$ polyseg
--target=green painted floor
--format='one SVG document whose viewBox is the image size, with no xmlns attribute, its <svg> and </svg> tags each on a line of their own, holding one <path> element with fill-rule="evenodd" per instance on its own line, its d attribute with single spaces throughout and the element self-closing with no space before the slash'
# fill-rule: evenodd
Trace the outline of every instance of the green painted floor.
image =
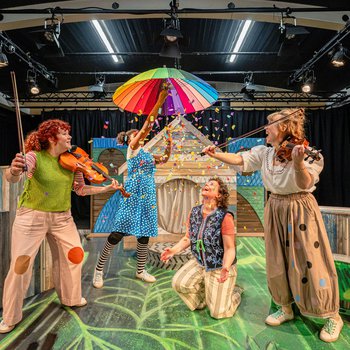
<svg viewBox="0 0 350 350">
<path fill-rule="evenodd" d="M 91 282 L 98 251 L 103 247 L 104 239 L 96 239 L 86 242 L 85 248 L 88 253 L 84 267 L 83 284 L 83 294 L 88 300 L 88 306 L 75 309 L 61 306 L 54 292 L 50 291 L 26 301 L 23 321 L 9 335 L 0 335 L 0 349 L 45 349 L 121 349 L 126 350 L 189 349 L 193 350 L 230 349 L 289 349 L 293 350 L 306 349 L 350 349 L 350 318 L 345 319 L 345 325 L 339 341 L 328 345 L 318 339 L 318 333 L 322 325 L 322 321 L 298 316 L 292 321 L 276 328 L 265 326 L 264 319 L 270 311 L 271 300 L 266 287 L 265 271 L 264 244 L 262 238 L 238 238 L 237 243 L 239 261 L 237 283 L 245 289 L 242 302 L 235 316 L 229 319 L 215 320 L 210 317 L 207 310 L 190 312 L 171 288 L 171 278 L 175 272 L 152 268 L 148 269 L 158 278 L 156 284 L 147 284 L 134 278 L 136 262 L 133 252 L 124 251 L 120 248 L 116 250 L 106 269 L 105 287 L 99 290 L 93 288 Z"/>
</svg>

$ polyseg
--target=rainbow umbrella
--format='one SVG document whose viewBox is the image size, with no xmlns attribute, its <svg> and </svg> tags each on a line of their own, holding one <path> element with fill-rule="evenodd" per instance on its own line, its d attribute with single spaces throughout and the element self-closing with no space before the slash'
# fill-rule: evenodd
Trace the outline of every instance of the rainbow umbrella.
<svg viewBox="0 0 350 350">
<path fill-rule="evenodd" d="M 192 74 L 185 71 L 172 68 L 157 68 L 142 73 L 131 79 L 117 89 L 113 96 L 114 103 L 120 108 L 127 111 L 139 114 L 149 114 L 157 101 L 158 95 L 163 83 L 169 83 L 169 94 L 162 107 L 160 114 L 163 115 L 186 114 L 191 113 L 205 109 L 213 104 L 218 99 L 218 92 L 206 82 Z"/>
</svg>

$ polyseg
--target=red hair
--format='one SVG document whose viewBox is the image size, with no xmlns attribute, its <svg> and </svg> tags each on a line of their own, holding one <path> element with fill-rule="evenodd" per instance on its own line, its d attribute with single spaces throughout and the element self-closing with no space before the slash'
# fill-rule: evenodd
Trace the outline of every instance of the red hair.
<svg viewBox="0 0 350 350">
<path fill-rule="evenodd" d="M 57 142 L 57 135 L 60 130 L 68 131 L 68 133 L 71 129 L 70 125 L 66 122 L 57 119 L 53 119 L 42 122 L 39 126 L 37 131 L 34 131 L 27 135 L 25 142 L 25 152 L 33 151 L 37 151 L 44 150 L 49 148 L 49 140 L 50 138 Z"/>
</svg>

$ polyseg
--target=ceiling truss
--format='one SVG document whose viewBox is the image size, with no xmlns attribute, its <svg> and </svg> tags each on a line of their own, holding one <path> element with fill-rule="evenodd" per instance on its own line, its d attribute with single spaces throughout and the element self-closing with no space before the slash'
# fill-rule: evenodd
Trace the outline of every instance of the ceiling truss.
<svg viewBox="0 0 350 350">
<path fill-rule="evenodd" d="M 344 103 L 348 97 L 346 91 L 334 92 L 325 92 L 320 95 L 316 95 L 287 91 L 265 91 L 261 92 L 257 91 L 253 93 L 254 99 L 249 103 L 292 103 L 297 104 L 300 106 L 308 106 L 315 103 L 320 104 Z M 89 103 L 110 103 L 112 100 L 113 92 L 104 92 L 103 96 L 96 96 L 92 91 L 64 91 L 60 92 L 52 92 L 30 97 L 21 98 L 20 103 L 25 106 L 29 106 L 32 108 L 46 107 L 44 106 L 51 103 L 57 104 L 58 108 L 60 104 L 65 106 L 70 103 L 73 104 L 79 104 L 79 107 L 89 107 Z M 220 91 L 218 102 L 223 105 L 226 103 L 236 103 L 247 102 L 246 98 L 242 92 L 238 91 Z"/>
</svg>

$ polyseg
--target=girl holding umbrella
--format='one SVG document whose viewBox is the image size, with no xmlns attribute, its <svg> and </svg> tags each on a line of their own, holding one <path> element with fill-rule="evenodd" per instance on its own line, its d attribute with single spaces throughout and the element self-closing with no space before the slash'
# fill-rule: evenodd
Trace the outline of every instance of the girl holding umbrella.
<svg viewBox="0 0 350 350">
<path fill-rule="evenodd" d="M 143 144 L 145 139 L 149 134 L 151 130 L 159 109 L 163 104 L 168 95 L 168 85 L 163 85 L 157 101 L 154 107 L 149 114 L 143 126 L 140 131 L 134 129 L 126 132 L 122 132 L 117 135 L 117 142 L 128 145 L 127 155 L 128 175 L 125 185 L 126 192 L 132 193 L 129 198 L 121 198 L 117 203 L 113 228 L 111 233 L 107 239 L 94 271 L 93 284 L 95 288 L 103 288 L 103 270 L 105 263 L 114 247 L 127 235 L 134 235 L 137 239 L 137 267 L 136 278 L 149 282 L 156 282 L 155 277 L 149 274 L 145 269 L 145 265 L 148 253 L 148 245 L 149 237 L 154 237 L 158 235 L 156 194 L 154 177 L 155 169 L 155 164 L 164 163 L 168 161 L 171 153 L 172 141 L 170 133 L 168 130 L 166 141 L 166 147 L 163 155 L 153 155 L 143 149 Z"/>
</svg>

